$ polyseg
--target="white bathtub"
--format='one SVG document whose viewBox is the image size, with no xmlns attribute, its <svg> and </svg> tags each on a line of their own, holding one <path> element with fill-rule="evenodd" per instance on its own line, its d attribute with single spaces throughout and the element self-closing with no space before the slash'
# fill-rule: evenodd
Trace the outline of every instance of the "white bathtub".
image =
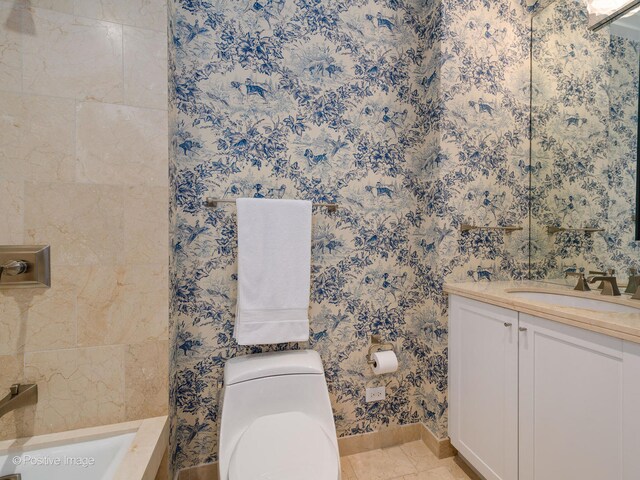
<svg viewBox="0 0 640 480">
<path fill-rule="evenodd" d="M 23 480 L 153 480 L 167 445 L 168 433 L 167 416 L 150 419 L 58 433 L 0 442 L 0 477 L 14 473 L 21 473 Z"/>
</svg>

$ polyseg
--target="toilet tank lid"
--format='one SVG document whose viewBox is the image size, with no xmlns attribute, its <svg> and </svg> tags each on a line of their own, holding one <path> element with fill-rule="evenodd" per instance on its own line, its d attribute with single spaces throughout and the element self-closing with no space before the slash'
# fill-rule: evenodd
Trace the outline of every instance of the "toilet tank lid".
<svg viewBox="0 0 640 480">
<path fill-rule="evenodd" d="M 248 355 L 232 358 L 227 361 L 224 371 L 224 380 L 226 386 L 250 380 L 274 376 L 297 374 L 324 374 L 321 358 L 318 353 L 312 350 L 299 350 L 297 351 L 275 352 Z"/>
</svg>

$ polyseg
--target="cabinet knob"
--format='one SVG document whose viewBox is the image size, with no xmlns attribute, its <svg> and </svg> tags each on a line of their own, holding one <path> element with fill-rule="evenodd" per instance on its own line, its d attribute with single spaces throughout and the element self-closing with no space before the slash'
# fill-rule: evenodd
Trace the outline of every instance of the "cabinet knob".
<svg viewBox="0 0 640 480">
<path fill-rule="evenodd" d="M 527 330 L 527 328 L 523 327 L 519 327 L 519 331 L 524 332 L 528 331 Z"/>
<path fill-rule="evenodd" d="M 506 327 L 511 327 L 512 325 L 512 323 L 505 322 L 504 325 Z"/>
</svg>

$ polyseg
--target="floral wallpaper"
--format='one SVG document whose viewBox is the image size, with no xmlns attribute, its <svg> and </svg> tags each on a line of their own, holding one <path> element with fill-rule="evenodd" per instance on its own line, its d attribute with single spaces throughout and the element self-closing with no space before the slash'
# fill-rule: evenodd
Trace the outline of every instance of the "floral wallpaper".
<svg viewBox="0 0 640 480">
<path fill-rule="evenodd" d="M 640 266 L 640 243 L 634 241 L 638 110 L 638 64 L 640 44 L 612 34 L 607 27 L 595 33 L 588 30 L 587 9 L 582 0 L 558 0 L 533 17 L 533 68 L 532 73 L 533 95 L 532 188 L 532 274 L 536 277 L 559 277 L 565 271 L 614 268 L 625 281 L 628 267 Z M 603 228 L 605 232 L 589 234 L 570 232 L 548 235 L 546 226 L 558 226 L 571 228 L 594 227 Z"/>
<path fill-rule="evenodd" d="M 530 13 L 538 8 L 538 4 L 522 5 L 507 1 L 485 2 L 453 0 L 443 2 L 443 37 L 440 55 L 440 92 L 443 109 L 438 153 L 428 172 L 436 186 L 430 195 L 436 207 L 431 214 L 430 223 L 440 230 L 448 233 L 438 248 L 438 270 L 442 280 L 496 280 L 508 278 L 526 278 L 528 274 L 529 88 Z M 480 230 L 461 235 L 457 230 L 462 222 L 480 226 L 519 226 L 524 230 L 509 234 Z"/>
<path fill-rule="evenodd" d="M 526 277 L 528 269 L 528 237 L 529 21 L 537 6 L 511 1 L 446 0 L 441 2 L 418 0 L 268 0 L 252 2 L 219 0 L 171 0 L 170 11 L 171 236 L 171 445 L 174 470 L 216 461 L 222 370 L 229 357 L 268 350 L 262 347 L 241 348 L 232 340 L 236 285 L 236 221 L 234 207 L 205 208 L 204 197 L 301 198 L 340 204 L 337 213 L 315 208 L 313 218 L 311 336 L 309 343 L 276 346 L 269 349 L 314 348 L 323 358 L 339 437 L 420 421 L 440 437 L 446 436 L 447 344 L 446 299 L 442 291 L 444 280 L 483 280 Z M 365 359 L 370 333 L 379 333 L 395 345 L 401 366 L 396 374 L 374 377 Z M 463 221 L 484 225 L 520 225 L 525 230 L 508 235 L 482 230 L 461 234 L 458 228 Z M 366 386 L 387 385 L 387 401 L 365 404 Z"/>
</svg>

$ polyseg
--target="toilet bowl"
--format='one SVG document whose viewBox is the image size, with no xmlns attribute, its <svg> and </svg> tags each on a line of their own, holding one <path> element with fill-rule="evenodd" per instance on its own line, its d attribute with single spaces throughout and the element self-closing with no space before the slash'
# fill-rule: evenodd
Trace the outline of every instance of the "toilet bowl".
<svg viewBox="0 0 640 480">
<path fill-rule="evenodd" d="M 223 399 L 219 443 L 219 480 L 340 480 L 340 460 L 333 416 L 321 359 L 316 351 L 302 350 L 249 355 L 230 359 L 225 366 L 224 376 L 225 384 Z"/>
</svg>

